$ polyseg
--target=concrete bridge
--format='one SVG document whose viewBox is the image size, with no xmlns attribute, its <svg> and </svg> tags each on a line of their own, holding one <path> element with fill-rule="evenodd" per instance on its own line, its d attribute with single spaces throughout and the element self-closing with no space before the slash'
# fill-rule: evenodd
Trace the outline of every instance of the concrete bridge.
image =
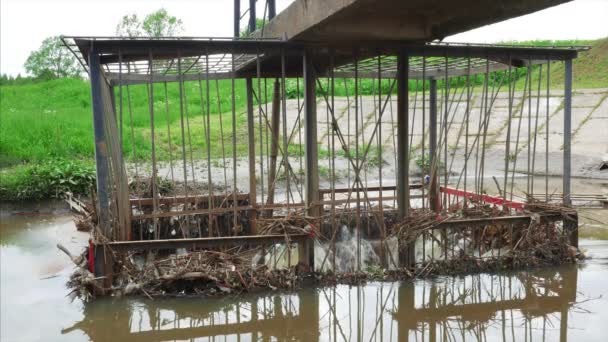
<svg viewBox="0 0 608 342">
<path fill-rule="evenodd" d="M 483 0 L 306 0 L 296 0 L 287 8 L 273 18 L 274 10 L 269 10 L 271 20 L 265 25 L 263 31 L 258 27 L 258 37 L 268 37 L 281 38 L 285 36 L 290 40 L 336 42 L 359 40 L 396 40 L 418 42 L 435 40 L 476 28 L 534 12 L 570 1 L 571 0 L 515 0 L 505 1 Z M 273 7 L 274 1 L 269 1 L 269 6 Z M 255 9 L 249 13 L 255 17 Z M 250 19 L 250 25 L 256 23 Z"/>
</svg>

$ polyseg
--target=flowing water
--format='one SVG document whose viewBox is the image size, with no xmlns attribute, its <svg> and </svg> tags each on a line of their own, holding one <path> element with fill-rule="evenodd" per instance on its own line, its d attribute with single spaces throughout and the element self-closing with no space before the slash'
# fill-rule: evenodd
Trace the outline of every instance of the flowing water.
<svg viewBox="0 0 608 342">
<path fill-rule="evenodd" d="M 268 292 L 212 299 L 192 298 L 155 299 L 137 298 L 108 298 L 85 304 L 78 300 L 70 301 L 65 285 L 72 268 L 71 261 L 54 246 L 59 242 L 75 253 L 87 242 L 88 234 L 76 231 L 69 215 L 64 212 L 40 212 L 35 216 L 9 215 L 3 210 L 0 227 L 0 310 L 0 341 L 191 341 L 250 341 L 265 340 L 340 341 L 458 341 L 462 340 L 515 341 L 604 341 L 608 340 L 608 259 L 608 240 L 582 238 L 581 246 L 591 258 L 582 264 L 498 274 L 484 274 L 401 282 L 370 283 L 363 286 L 341 286 L 321 288 L 308 288 L 292 292 Z M 357 237 L 347 230 L 338 246 L 346 256 L 355 257 L 353 243 Z M 354 263 L 345 263 L 339 267 L 347 268 Z M 589 234 L 595 238 L 606 235 Z"/>
</svg>

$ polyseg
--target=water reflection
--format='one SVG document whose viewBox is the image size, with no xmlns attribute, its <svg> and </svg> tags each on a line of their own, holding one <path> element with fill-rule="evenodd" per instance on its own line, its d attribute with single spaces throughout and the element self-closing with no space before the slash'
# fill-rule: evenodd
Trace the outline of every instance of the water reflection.
<svg viewBox="0 0 608 342">
<path fill-rule="evenodd" d="M 572 266 L 546 270 L 498 275 L 485 274 L 454 278 L 449 277 L 426 281 L 399 283 L 376 283 L 355 287 L 343 286 L 303 290 L 296 293 L 242 296 L 237 298 L 209 299 L 194 299 L 130 300 L 118 299 L 97 301 L 84 306 L 84 319 L 63 330 L 64 335 L 80 329 L 92 340 L 126 340 L 139 341 L 192 340 L 246 341 L 271 340 L 335 341 L 437 341 L 491 340 L 518 341 L 567 340 L 568 312 L 576 308 L 577 268 Z"/>
</svg>

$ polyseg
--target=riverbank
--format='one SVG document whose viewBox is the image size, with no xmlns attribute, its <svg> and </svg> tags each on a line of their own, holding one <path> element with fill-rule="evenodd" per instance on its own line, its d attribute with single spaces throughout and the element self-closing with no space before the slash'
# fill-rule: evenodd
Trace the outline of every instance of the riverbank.
<svg viewBox="0 0 608 342">
<path fill-rule="evenodd" d="M 49 198 L 53 189 L 43 189 L 41 194 L 27 194 L 29 172 L 38 165 L 52 165 L 75 161 L 87 165 L 93 165 L 93 147 L 89 85 L 85 80 L 60 79 L 48 81 L 22 81 L 0 85 L 0 110 L 2 117 L 0 128 L 0 200 Z M 154 85 L 156 115 L 154 122 L 157 159 L 167 161 L 176 153 L 175 159 L 182 156 L 174 150 L 185 139 L 179 133 L 169 137 L 168 131 L 179 132 L 184 119 L 179 103 L 183 101 L 186 121 L 199 123 L 204 119 L 202 112 L 208 108 L 210 125 L 210 147 L 206 145 L 206 139 L 192 139 L 190 155 L 184 158 L 205 159 L 208 153 L 214 160 L 224 155 L 231 156 L 234 148 L 238 157 L 246 156 L 248 144 L 245 109 L 246 98 L 244 80 L 236 80 L 234 91 L 230 81 L 211 82 L 208 87 L 212 95 L 207 108 L 201 101 L 200 93 L 207 84 L 199 82 L 186 82 L 182 100 L 176 83 Z M 577 154 L 598 158 L 603 156 L 592 151 L 599 145 L 608 144 L 605 140 L 599 140 L 594 130 L 601 131 L 608 118 L 607 101 L 600 101 L 606 94 L 608 83 L 608 38 L 595 41 L 540 42 L 522 42 L 522 44 L 553 45 L 591 44 L 593 49 L 582 53 L 574 62 L 573 120 L 581 120 L 574 128 L 573 146 L 581 146 L 582 152 Z M 117 114 L 125 128 L 123 136 L 125 160 L 132 162 L 150 160 L 151 146 L 148 97 L 144 85 L 124 87 L 124 109 Z M 563 82 L 563 66 L 554 62 L 551 78 L 551 109 L 556 142 L 551 146 L 562 146 L 559 140 L 560 110 Z M 299 80 L 289 79 L 286 83 L 290 122 L 295 119 L 298 108 L 296 98 L 302 96 L 303 88 Z M 369 108 L 379 87 L 373 80 L 361 80 L 359 94 L 363 96 L 361 108 Z M 337 102 L 341 104 L 336 113 L 344 111 L 344 96 L 354 94 L 354 81 L 350 79 L 336 83 L 335 93 Z M 272 82 L 263 82 L 259 96 L 266 111 L 272 89 Z M 474 107 L 480 106 L 481 77 L 471 80 L 477 87 L 473 94 Z M 188 138 L 204 136 L 203 127 L 194 123 L 188 130 Z M 292 155 L 302 150 L 302 141 L 294 142 L 289 148 Z M 531 78 L 534 85 L 542 76 L 539 68 L 534 67 Z M 464 83 L 462 78 L 452 80 L 451 89 L 459 90 Z M 410 86 L 411 93 L 423 87 L 422 83 L 411 80 Z M 388 94 L 390 87 L 390 79 L 381 84 L 383 94 Z M 319 134 L 320 153 L 327 152 L 323 139 L 324 134 Z M 524 77 L 514 84 L 517 91 L 524 89 Z M 319 97 L 319 113 L 324 111 L 322 97 Z M 496 107 L 504 107 L 504 93 L 499 95 L 503 104 L 496 103 Z M 501 140 L 494 139 L 489 143 L 499 145 Z M 361 127 L 373 128 L 368 122 Z M 416 102 L 412 93 L 410 104 Z M 437 86 L 442 90 L 442 84 L 440 79 Z M 235 135 L 236 145 L 230 144 Z M 504 108 L 497 115 L 504 116 Z M 319 127 L 319 132 L 323 132 L 324 127 Z M 502 125 L 505 121 L 495 120 Z M 525 105 L 515 105 L 525 109 Z"/>
</svg>

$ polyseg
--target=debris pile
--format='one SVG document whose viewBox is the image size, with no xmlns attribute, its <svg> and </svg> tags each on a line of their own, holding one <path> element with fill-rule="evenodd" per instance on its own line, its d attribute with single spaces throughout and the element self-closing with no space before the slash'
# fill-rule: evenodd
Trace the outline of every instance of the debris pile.
<svg viewBox="0 0 608 342">
<path fill-rule="evenodd" d="M 75 294 L 88 299 L 98 295 L 127 295 L 138 294 L 150 297 L 161 296 L 213 296 L 253 291 L 264 289 L 292 289 L 300 286 L 303 280 L 307 279 L 324 284 L 344 283 L 357 284 L 370 280 L 397 280 L 443 274 L 457 274 L 541 266 L 576 261 L 580 256 L 577 249 L 569 244 L 562 222 L 576 219 L 576 213 L 573 209 L 537 202 L 529 202 L 523 213 L 532 219 L 512 221 L 490 220 L 510 215 L 497 207 L 480 203 L 471 203 L 468 207 L 441 214 L 426 209 L 413 209 L 407 219 L 399 221 L 387 220 L 388 239 L 397 240 L 399 248 L 406 248 L 421 239 L 427 242 L 426 248 L 432 245 L 440 252 L 429 257 L 417 257 L 413 266 L 387 270 L 380 265 L 368 265 L 366 270 L 351 272 L 312 272 L 303 263 L 275 268 L 253 262 L 256 254 L 265 253 L 262 247 L 248 249 L 240 247 L 230 249 L 200 250 L 178 250 L 173 253 L 118 253 L 107 247 L 104 251 L 113 259 L 112 279 L 96 278 L 89 268 L 87 253 L 77 257 L 69 256 L 79 266 L 67 285 Z M 320 227 L 331 226 L 331 217 L 315 218 L 306 216 L 304 211 L 290 212 L 285 216 L 257 219 L 258 235 L 284 235 L 289 244 L 289 235 L 304 234 L 328 242 L 321 234 Z M 482 225 L 449 225 L 450 222 L 465 218 L 489 218 L 489 222 Z M 97 238 L 104 238 L 96 231 Z M 393 213 L 387 212 L 389 219 Z"/>
</svg>

